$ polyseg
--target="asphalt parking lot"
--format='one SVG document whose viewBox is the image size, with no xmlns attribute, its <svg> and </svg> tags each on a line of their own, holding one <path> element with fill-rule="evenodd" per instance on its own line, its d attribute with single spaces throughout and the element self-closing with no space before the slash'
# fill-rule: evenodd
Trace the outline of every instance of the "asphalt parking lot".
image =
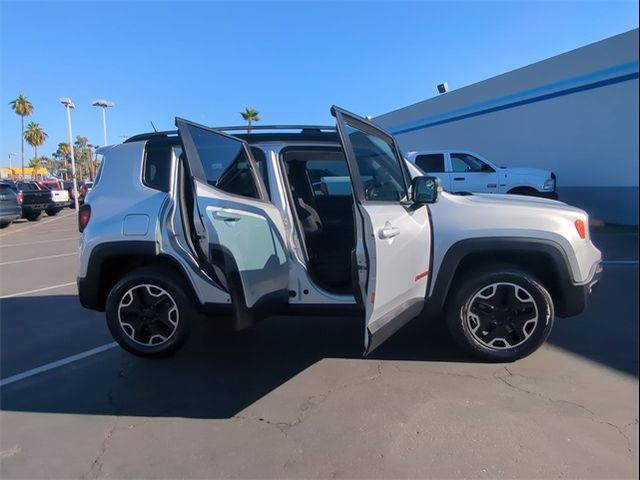
<svg viewBox="0 0 640 480">
<path fill-rule="evenodd" d="M 198 325 L 186 348 L 170 359 L 140 360 L 114 346 L 101 314 L 81 309 L 76 297 L 77 233 L 74 211 L 67 210 L 34 224 L 19 221 L 0 234 L 1 361 L 0 468 L 1 478 L 183 478 L 202 477 L 265 478 L 301 477 L 394 478 L 409 477 L 522 478 L 561 477 L 584 478 L 638 478 L 638 229 L 615 227 L 595 228 L 592 236 L 607 260 L 604 277 L 587 311 L 575 319 L 559 319 L 548 343 L 532 356 L 513 364 L 482 364 L 460 354 L 438 326 L 415 321 L 367 358 L 362 359 L 362 325 L 350 318 L 277 318 L 240 333 L 222 334 L 208 325 Z"/>
</svg>

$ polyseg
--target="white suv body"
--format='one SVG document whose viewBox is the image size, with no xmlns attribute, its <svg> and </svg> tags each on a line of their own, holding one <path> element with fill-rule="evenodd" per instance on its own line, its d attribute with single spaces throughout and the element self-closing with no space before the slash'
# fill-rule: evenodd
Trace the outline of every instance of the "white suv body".
<svg viewBox="0 0 640 480">
<path fill-rule="evenodd" d="M 472 353 L 489 360 L 511 361 L 533 352 L 548 336 L 555 316 L 570 316 L 581 312 L 600 275 L 600 253 L 589 240 L 587 213 L 559 202 L 512 196 L 459 196 L 438 192 L 436 178 L 423 177 L 420 171 L 402 157 L 392 136 L 362 118 L 333 106 L 338 131 L 304 126 L 299 133 L 258 133 L 234 136 L 177 118 L 178 132 L 139 135 L 102 152 L 104 156 L 99 175 L 80 212 L 81 258 L 78 282 L 80 301 L 87 308 L 106 311 L 109 328 L 122 347 L 138 355 L 161 355 L 177 350 L 195 316 L 203 315 L 220 320 L 231 313 L 234 328 L 243 329 L 263 318 L 283 313 L 363 315 L 365 351 L 370 352 L 418 314 L 446 318 L 454 338 Z M 340 183 L 348 174 L 351 189 L 320 190 L 316 184 L 333 176 Z"/>
<path fill-rule="evenodd" d="M 429 175 L 435 176 L 441 179 L 444 190 L 454 193 L 507 193 L 537 196 L 553 199 L 557 199 L 556 188 L 556 177 L 553 172 L 539 168 L 509 167 L 498 166 L 479 154 L 470 151 L 455 149 L 446 150 L 430 150 L 412 151 L 407 153 L 407 159 Z"/>
</svg>

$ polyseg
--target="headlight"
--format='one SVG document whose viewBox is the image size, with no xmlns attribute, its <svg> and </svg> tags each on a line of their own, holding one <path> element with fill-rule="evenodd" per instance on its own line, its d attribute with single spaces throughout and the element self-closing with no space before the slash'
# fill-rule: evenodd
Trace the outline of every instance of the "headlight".
<svg viewBox="0 0 640 480">
<path fill-rule="evenodd" d="M 553 191 L 555 188 L 555 179 L 551 178 L 545 181 L 543 185 L 543 190 L 548 191 Z"/>
</svg>

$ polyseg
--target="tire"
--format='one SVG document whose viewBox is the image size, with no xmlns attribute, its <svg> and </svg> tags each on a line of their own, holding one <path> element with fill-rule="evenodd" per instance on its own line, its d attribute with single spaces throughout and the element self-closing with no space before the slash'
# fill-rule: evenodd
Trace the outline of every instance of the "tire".
<svg viewBox="0 0 640 480">
<path fill-rule="evenodd" d="M 145 357 L 158 357 L 170 355 L 179 349 L 187 339 L 191 323 L 197 316 L 192 299 L 176 281 L 170 272 L 154 268 L 143 268 L 126 274 L 111 290 L 106 301 L 106 316 L 108 328 L 114 338 L 122 348 L 135 355 Z"/>
<path fill-rule="evenodd" d="M 13 222 L 14 221 L 7 221 L 9 222 L 4 222 L 0 223 L 0 229 L 4 229 L 10 226 Z"/>
<path fill-rule="evenodd" d="M 61 211 L 57 208 L 52 208 L 50 209 L 46 209 L 45 211 L 48 216 L 55 216 Z"/>
<path fill-rule="evenodd" d="M 26 214 L 24 216 L 28 221 L 33 222 L 38 221 L 41 219 L 43 212 L 41 211 L 37 211 L 39 212 L 34 212 Z"/>
<path fill-rule="evenodd" d="M 527 196 L 539 196 L 540 192 L 533 188 L 529 187 L 517 187 L 506 193 L 511 194 L 513 194 Z"/>
<path fill-rule="evenodd" d="M 531 275 L 514 267 L 502 266 L 469 273 L 452 287 L 452 295 L 446 306 L 446 319 L 449 330 L 455 342 L 475 357 L 492 362 L 511 362 L 529 355 L 539 348 L 547 339 L 552 329 L 554 321 L 554 308 L 551 296 L 541 283 Z"/>
</svg>

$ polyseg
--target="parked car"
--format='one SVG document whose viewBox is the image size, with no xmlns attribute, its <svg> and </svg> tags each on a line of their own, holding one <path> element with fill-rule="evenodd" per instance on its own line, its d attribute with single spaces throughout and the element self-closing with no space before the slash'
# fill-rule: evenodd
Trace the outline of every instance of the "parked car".
<svg viewBox="0 0 640 480">
<path fill-rule="evenodd" d="M 74 207 L 75 209 L 75 203 L 74 198 L 75 200 L 73 185 L 73 181 L 64 181 L 63 184 L 63 188 L 67 191 L 69 195 L 70 203 L 69 207 L 73 209 Z M 83 181 L 78 180 L 77 183 L 78 192 L 79 194 L 82 187 L 83 187 L 84 183 Z M 79 203 L 80 201 L 80 195 L 79 197 Z"/>
<path fill-rule="evenodd" d="M 84 203 L 86 195 L 91 191 L 94 182 L 90 181 L 89 182 L 85 182 L 81 188 L 79 190 L 79 203 L 80 205 Z"/>
<path fill-rule="evenodd" d="M 35 182 L 40 189 L 45 189 L 51 191 L 51 197 L 52 205 L 48 207 L 45 211 L 49 216 L 55 216 L 64 208 L 70 205 L 70 199 L 68 191 L 63 186 L 62 182 L 55 180 L 42 180 Z"/>
<path fill-rule="evenodd" d="M 52 198 L 51 191 L 41 188 L 34 182 L 22 182 L 4 181 L 16 194 L 22 210 L 22 217 L 30 221 L 38 221 L 41 217 L 43 212 L 47 209 L 55 207 Z"/>
<path fill-rule="evenodd" d="M 266 317 L 283 314 L 361 315 L 364 319 L 365 353 L 369 353 L 418 314 L 433 319 L 444 318 L 454 339 L 472 354 L 489 361 L 512 361 L 534 352 L 548 337 L 556 317 L 570 317 L 583 311 L 592 288 L 599 281 L 601 255 L 590 240 L 586 212 L 553 200 L 505 195 L 455 195 L 440 191 L 438 178 L 422 176 L 422 171 L 403 159 L 394 138 L 370 122 L 335 106 L 331 109 L 338 127 L 300 127 L 296 132 L 255 128 L 252 134 L 228 134 L 238 127 L 214 129 L 176 118 L 177 132 L 159 132 L 133 136 L 120 145 L 105 149 L 99 178 L 79 214 L 80 243 L 79 298 L 84 307 L 105 312 L 110 333 L 124 349 L 141 356 L 160 356 L 177 350 L 187 337 L 190 325 L 200 314 L 220 323 L 231 314 L 235 329 L 243 329 Z M 349 171 L 352 195 L 317 193 L 310 173 L 324 162 L 322 177 Z"/>
<path fill-rule="evenodd" d="M 18 196 L 9 183 L 0 182 L 0 228 L 6 228 L 23 215 Z"/>
<path fill-rule="evenodd" d="M 408 159 L 426 173 L 437 177 L 441 179 L 444 190 L 455 193 L 504 193 L 537 196 L 553 199 L 557 199 L 556 186 L 556 175 L 551 171 L 535 168 L 507 167 L 498 166 L 476 153 L 462 150 L 431 150 L 429 151 L 412 151 L 407 154 Z"/>
</svg>

